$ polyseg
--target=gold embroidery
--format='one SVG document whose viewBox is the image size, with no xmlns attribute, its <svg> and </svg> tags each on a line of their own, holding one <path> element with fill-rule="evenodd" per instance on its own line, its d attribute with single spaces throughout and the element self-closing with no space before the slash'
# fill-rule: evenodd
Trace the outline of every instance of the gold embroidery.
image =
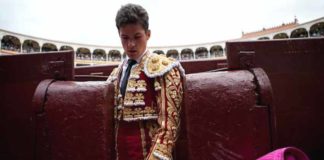
<svg viewBox="0 0 324 160">
<path fill-rule="evenodd" d="M 143 117 L 142 110 L 142 108 L 137 108 L 133 109 L 132 115 L 134 118 L 138 118 Z"/>
<path fill-rule="evenodd" d="M 146 69 L 149 74 L 157 74 L 161 73 L 160 77 L 161 75 L 162 77 L 162 73 L 164 73 L 172 68 L 174 64 L 172 63 L 177 62 L 173 59 L 170 59 L 162 55 L 153 54 L 152 56 L 148 57 L 147 63 L 146 65 Z"/>
<path fill-rule="evenodd" d="M 139 79 L 140 78 L 139 73 L 140 75 L 140 70 L 137 70 L 135 67 L 134 71 L 131 72 L 129 79 Z"/>
<path fill-rule="evenodd" d="M 133 96 L 134 101 L 134 105 L 137 106 L 141 106 L 145 105 L 144 98 L 144 97 L 143 93 L 136 93 L 134 97 Z"/>
<path fill-rule="evenodd" d="M 132 79 L 129 79 L 127 84 L 127 88 L 136 88 L 137 82 L 136 84 L 136 80 Z"/>
<path fill-rule="evenodd" d="M 151 107 L 147 106 L 148 107 L 124 107 L 123 112 L 123 119 L 126 121 L 133 121 L 143 119 L 157 119 L 157 115 L 156 110 Z M 149 113 L 146 115 L 144 114 Z"/>
<path fill-rule="evenodd" d="M 120 67 L 116 67 L 118 68 L 114 68 L 112 72 L 107 80 L 108 81 L 113 82 L 114 86 L 115 93 L 114 98 L 114 105 L 117 107 L 114 107 L 114 113 L 115 123 L 114 127 L 115 135 L 115 142 L 116 159 L 118 159 L 119 155 L 117 144 L 117 138 L 119 125 L 118 120 L 122 119 L 121 118 L 121 114 L 117 113 L 119 112 L 118 109 L 118 108 L 122 107 L 120 106 L 121 96 L 119 95 L 118 84 L 117 86 L 118 81 L 117 79 L 120 72 Z"/>
<path fill-rule="evenodd" d="M 114 136 L 115 140 L 115 144 L 114 148 L 115 146 L 116 156 L 116 160 L 120 159 L 119 158 L 119 153 L 117 143 L 118 145 L 118 136 L 119 124 L 118 120 L 115 120 L 115 125 L 114 129 L 115 133 L 115 138 Z"/>
<path fill-rule="evenodd" d="M 159 79 L 161 87 L 161 98 L 158 103 L 160 106 L 160 111 L 158 119 L 158 123 L 160 124 L 160 129 L 159 127 L 158 132 L 155 137 L 155 145 L 153 149 L 153 155 L 160 158 L 165 158 L 172 159 L 172 149 L 175 144 L 176 139 L 177 139 L 180 122 L 180 114 L 181 106 L 183 91 L 181 80 L 181 76 L 179 70 L 176 68 L 168 72 L 163 78 Z"/>
<path fill-rule="evenodd" d="M 140 78 L 140 74 L 144 66 L 144 62 L 145 62 L 148 56 L 148 54 L 145 54 L 142 59 L 141 61 L 142 62 L 138 64 L 134 66 L 134 67 L 131 71 L 131 73 L 129 79 L 138 79 Z"/>
<path fill-rule="evenodd" d="M 155 114 L 156 113 L 155 109 L 154 109 L 151 107 L 145 107 L 144 111 L 143 112 L 144 116 L 151 116 Z"/>
<path fill-rule="evenodd" d="M 158 155 L 165 157 L 171 158 L 172 157 L 171 153 L 172 155 L 172 148 L 166 145 L 161 144 L 157 144 L 154 152 Z"/>
<path fill-rule="evenodd" d="M 146 87 L 147 85 L 145 81 L 146 80 L 138 80 L 137 82 L 137 86 L 136 86 L 138 91 L 146 91 Z"/>
<path fill-rule="evenodd" d="M 143 157 L 146 157 L 147 153 L 146 146 L 147 145 L 146 142 L 146 137 L 144 128 L 143 123 L 143 121 L 139 121 L 139 124 L 141 136 L 142 147 L 143 153 Z"/>
<path fill-rule="evenodd" d="M 118 67 L 116 68 L 114 68 L 108 78 L 107 81 L 112 82 L 116 80 L 118 75 Z"/>
<path fill-rule="evenodd" d="M 114 95 L 115 99 L 114 103 L 115 107 L 118 103 L 117 104 L 118 100 L 118 93 L 116 92 L 117 88 L 117 81 L 115 81 L 113 82 L 115 91 L 115 97 Z"/>
<path fill-rule="evenodd" d="M 161 90 L 161 86 L 159 82 L 156 80 L 155 79 L 154 84 L 155 91 L 157 91 Z"/>
<path fill-rule="evenodd" d="M 147 127 L 149 131 L 149 135 L 153 142 L 154 140 L 155 142 L 154 138 L 156 137 L 154 137 L 156 134 L 159 126 L 157 122 L 155 121 L 147 121 L 146 124 L 146 129 Z"/>
<path fill-rule="evenodd" d="M 134 100 L 134 96 L 133 93 L 129 92 L 126 92 L 124 99 L 124 106 L 133 106 L 134 105 L 134 101 L 132 100 Z"/>
<path fill-rule="evenodd" d="M 169 63 L 169 61 L 163 60 L 162 63 L 163 65 L 167 66 Z"/>
<path fill-rule="evenodd" d="M 123 111 L 123 118 L 133 118 L 132 113 L 132 109 L 130 108 L 124 108 Z"/>
<path fill-rule="evenodd" d="M 138 80 L 130 79 L 127 85 L 127 91 L 130 92 L 143 92 L 147 91 L 146 87 L 147 85 L 145 80 Z"/>
<path fill-rule="evenodd" d="M 151 63 L 155 63 L 159 62 L 159 58 L 156 56 L 157 57 L 153 57 L 151 61 L 153 62 Z"/>
<path fill-rule="evenodd" d="M 158 71 L 160 67 L 158 66 L 160 65 L 155 64 L 153 65 L 152 63 L 151 67 L 152 71 Z"/>
</svg>

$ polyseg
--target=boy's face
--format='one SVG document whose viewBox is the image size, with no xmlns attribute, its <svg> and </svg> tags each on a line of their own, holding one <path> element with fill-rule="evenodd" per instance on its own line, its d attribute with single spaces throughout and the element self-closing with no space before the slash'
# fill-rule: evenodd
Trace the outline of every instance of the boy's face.
<svg viewBox="0 0 324 160">
<path fill-rule="evenodd" d="M 141 25 L 136 23 L 137 24 L 126 24 L 126 25 L 119 28 L 119 35 L 121 39 L 122 45 L 124 49 L 124 50 L 130 59 L 134 59 L 135 60 L 141 56 L 146 49 L 147 43 L 150 37 L 150 30 L 146 31 L 145 30 Z"/>
</svg>

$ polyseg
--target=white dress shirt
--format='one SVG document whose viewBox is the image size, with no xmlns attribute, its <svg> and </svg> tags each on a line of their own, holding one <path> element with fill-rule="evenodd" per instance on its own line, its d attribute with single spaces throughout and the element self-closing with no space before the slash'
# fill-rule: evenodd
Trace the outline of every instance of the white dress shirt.
<svg viewBox="0 0 324 160">
<path fill-rule="evenodd" d="M 125 72 L 128 66 L 127 60 L 128 62 L 129 57 L 127 56 L 123 63 L 122 69 L 122 73 L 121 78 L 119 85 L 121 88 L 121 82 L 125 75 Z M 146 49 L 139 58 L 136 59 L 137 64 L 136 62 L 136 64 L 132 66 L 132 69 L 138 65 L 140 64 L 138 63 L 140 63 L 142 59 L 145 54 L 149 54 L 150 53 L 146 51 L 149 51 Z"/>
</svg>

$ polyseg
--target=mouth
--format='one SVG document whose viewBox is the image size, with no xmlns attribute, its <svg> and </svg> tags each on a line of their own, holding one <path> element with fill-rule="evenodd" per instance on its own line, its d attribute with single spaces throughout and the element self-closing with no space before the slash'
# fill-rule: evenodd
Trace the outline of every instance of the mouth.
<svg viewBox="0 0 324 160">
<path fill-rule="evenodd" d="M 132 53 L 136 53 L 138 51 L 134 50 L 130 50 L 127 52 Z"/>
</svg>

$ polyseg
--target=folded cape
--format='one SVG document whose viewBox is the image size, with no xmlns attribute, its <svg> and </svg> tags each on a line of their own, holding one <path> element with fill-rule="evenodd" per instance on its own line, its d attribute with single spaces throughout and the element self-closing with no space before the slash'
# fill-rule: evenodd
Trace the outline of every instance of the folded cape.
<svg viewBox="0 0 324 160">
<path fill-rule="evenodd" d="M 256 160 L 309 160 L 309 159 L 306 154 L 302 151 L 294 147 L 286 147 L 284 148 L 278 149 L 259 158 Z"/>
</svg>

